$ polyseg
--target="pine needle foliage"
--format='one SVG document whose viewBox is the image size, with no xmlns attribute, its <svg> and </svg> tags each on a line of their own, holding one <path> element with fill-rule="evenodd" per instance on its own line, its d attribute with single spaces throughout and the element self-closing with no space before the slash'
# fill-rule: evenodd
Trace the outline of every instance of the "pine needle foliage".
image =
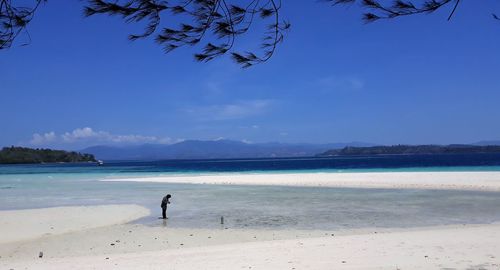
<svg viewBox="0 0 500 270">
<path fill-rule="evenodd" d="M 42 3 L 46 2 L 46 0 L 33 0 L 32 6 L 23 6 L 20 4 L 15 5 L 18 2 L 11 0 L 0 0 L 0 50 L 10 48 L 12 45 L 14 40 L 24 31 L 26 31 L 26 27 L 30 22 L 33 18 L 38 8 Z M 27 1 L 23 1 L 25 5 Z M 29 39 L 29 32 L 27 35 Z M 26 43 L 22 44 L 26 46 Z"/>
<path fill-rule="evenodd" d="M 246 1 L 212 0 L 191 0 L 169 1 L 147 0 L 108 1 L 102 0 L 90 0 L 84 11 L 85 16 L 93 16 L 99 14 L 119 16 L 127 22 L 137 22 L 146 21 L 147 25 L 143 33 L 133 34 L 128 37 L 132 41 L 152 36 L 156 42 L 163 47 L 166 53 L 187 46 L 198 46 L 199 50 L 193 55 L 198 62 L 207 62 L 226 54 L 230 54 L 233 60 L 245 68 L 264 62 L 271 58 L 277 47 L 284 39 L 284 32 L 291 26 L 288 22 L 280 18 L 281 1 L 271 0 L 250 0 Z M 250 31 L 255 20 L 266 20 L 267 28 L 263 34 L 263 41 L 258 52 L 240 52 L 234 50 L 234 45 L 241 36 Z M 178 14 L 182 22 L 175 26 L 163 26 L 162 21 Z"/>
<path fill-rule="evenodd" d="M 145 24 L 144 30 L 139 33 L 131 34 L 127 37 L 132 41 L 150 38 L 163 47 L 164 51 L 168 53 L 183 47 L 192 46 L 196 47 L 194 57 L 198 62 L 207 62 L 224 55 L 230 55 L 235 62 L 244 68 L 268 61 L 274 54 L 279 44 L 283 42 L 286 32 L 290 27 L 290 23 L 282 18 L 281 10 L 282 6 L 281 0 L 82 0 L 85 4 L 83 14 L 87 17 L 101 15 L 116 16 L 122 18 L 127 23 L 141 23 Z M 418 14 L 428 14 L 444 8 L 449 8 L 448 21 L 452 18 L 458 8 L 464 0 L 321 0 L 336 5 L 359 4 L 365 11 L 362 18 L 364 22 L 370 23 L 384 19 L 389 19 Z M 30 40 L 26 27 L 32 20 L 37 10 L 46 0 L 0 0 L 0 50 L 10 48 L 15 39 L 24 31 Z M 235 48 L 235 44 L 250 31 L 261 31 L 262 39 L 259 49 L 241 51 Z M 493 13 L 492 18 L 500 21 L 500 17 Z M 257 26 L 263 23 L 267 26 L 262 30 Z M 31 2 L 31 6 L 23 6 Z M 256 24 L 256 20 L 260 20 L 260 24 Z"/>
<path fill-rule="evenodd" d="M 450 20 L 454 14 L 457 8 L 460 4 L 462 0 L 413 0 L 415 1 L 405 0 L 384 1 L 376 0 L 324 0 L 331 3 L 334 5 L 357 4 L 368 11 L 363 14 L 362 20 L 366 23 L 374 22 L 383 19 L 391 19 L 404 16 L 420 14 L 429 14 L 449 5 L 450 9 L 450 12 L 447 19 Z"/>
</svg>

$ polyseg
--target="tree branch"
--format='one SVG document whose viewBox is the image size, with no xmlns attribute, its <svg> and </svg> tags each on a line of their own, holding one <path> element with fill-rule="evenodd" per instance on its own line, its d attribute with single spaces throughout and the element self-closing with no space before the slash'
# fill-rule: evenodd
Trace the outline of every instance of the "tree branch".
<svg viewBox="0 0 500 270">
<path fill-rule="evenodd" d="M 279 22 L 279 10 L 282 3 L 278 4 L 273 0 L 264 1 L 256 0 L 249 0 L 245 6 L 237 5 L 227 0 L 191 0 L 187 1 L 175 0 L 170 1 L 140 0 L 108 0 L 90 0 L 85 8 L 85 13 L 87 17 L 99 14 L 122 17 L 126 22 L 140 22 L 144 20 L 149 21 L 143 34 L 130 36 L 131 40 L 141 39 L 154 35 L 157 43 L 163 46 L 166 54 L 183 46 L 195 46 L 201 42 L 205 43 L 201 50 L 195 54 L 195 60 L 206 62 L 231 52 L 232 58 L 243 67 L 248 67 L 268 60 L 273 55 L 278 43 L 283 40 L 283 31 L 289 28 L 289 24 Z M 266 21 L 268 17 L 274 16 L 274 23 L 268 25 L 268 29 L 272 29 L 273 36 L 266 29 L 264 42 L 258 52 L 241 53 L 233 50 L 234 45 L 240 36 L 248 32 L 257 13 L 260 14 L 260 19 Z M 177 27 L 163 27 L 162 31 L 157 31 L 164 17 L 168 16 L 167 11 L 174 15 L 180 15 L 181 24 Z M 233 0 L 239 4 L 241 1 Z"/>
<path fill-rule="evenodd" d="M 34 0 L 34 7 L 28 7 L 16 6 L 12 4 L 12 0 L 0 0 L 0 50 L 10 48 L 15 40 L 21 32 L 26 31 L 26 27 L 33 18 L 38 8 L 42 2 L 46 2 L 46 0 Z"/>
</svg>

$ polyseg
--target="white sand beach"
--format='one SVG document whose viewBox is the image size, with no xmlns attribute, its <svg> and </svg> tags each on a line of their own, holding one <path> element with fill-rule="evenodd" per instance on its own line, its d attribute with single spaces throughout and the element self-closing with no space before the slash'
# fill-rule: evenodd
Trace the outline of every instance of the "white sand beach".
<svg viewBox="0 0 500 270">
<path fill-rule="evenodd" d="M 500 265 L 500 224 L 480 225 L 460 225 L 410 229 L 384 230 L 366 229 L 358 231 L 336 232 L 305 231 L 237 230 L 172 229 L 167 227 L 150 227 L 136 224 L 114 225 L 92 229 L 87 227 L 88 220 L 97 221 L 102 215 L 101 210 L 112 210 L 108 214 L 115 217 L 107 220 L 111 223 L 125 219 L 116 217 L 129 206 L 117 206 L 97 208 L 95 216 L 90 212 L 85 214 L 85 219 L 73 219 L 71 223 L 73 231 L 57 235 L 44 235 L 28 240 L 20 234 L 8 235 L 10 243 L 6 243 L 2 232 L 0 248 L 0 269 L 224 269 L 489 269 L 498 269 Z M 63 215 L 68 209 L 60 208 L 30 210 L 33 217 L 52 220 L 56 225 L 69 221 Z M 38 224 L 31 222 L 32 230 L 38 230 Z M 10 215 L 17 213 L 22 216 L 23 211 L 10 211 Z M 45 254 L 42 258 L 38 257 L 40 250 Z M 1 224 L 0 230 L 4 231 L 5 225 Z M 82 210 L 75 207 L 72 211 Z M 29 231 L 28 224 L 24 229 Z"/>
<path fill-rule="evenodd" d="M 120 181 L 145 182 L 196 184 L 248 185 L 268 185 L 291 186 L 318 187 L 343 187 L 358 188 L 423 189 L 477 190 L 488 191 L 500 191 L 500 172 L 377 172 L 355 173 L 330 173 L 321 172 L 317 173 L 306 173 L 232 174 L 193 175 L 173 176 L 148 177 L 136 178 L 110 178 L 102 181 Z"/>
<path fill-rule="evenodd" d="M 0 211 L 0 244 L 37 238 L 47 236 L 61 234 L 117 224 L 125 223 L 150 214 L 150 210 L 136 205 L 106 205 L 103 206 L 60 207 L 39 209 Z"/>
<path fill-rule="evenodd" d="M 0 269 L 215 269 L 433 269 L 500 269 L 500 224 L 455 225 L 418 228 L 369 228 L 354 230 L 326 231 L 315 230 L 227 229 L 170 228 L 167 221 L 158 220 L 157 227 L 128 222 L 149 214 L 147 209 L 134 205 L 110 205 L 102 206 L 62 207 L 41 209 L 0 211 Z M 259 174 L 188 176 L 145 178 L 111 179 L 106 181 L 149 181 L 171 183 L 212 184 L 279 185 L 353 187 L 458 189 L 500 191 L 500 172 L 399 173 L 355 173 Z M 39 258 L 40 251 L 44 255 Z"/>
</svg>

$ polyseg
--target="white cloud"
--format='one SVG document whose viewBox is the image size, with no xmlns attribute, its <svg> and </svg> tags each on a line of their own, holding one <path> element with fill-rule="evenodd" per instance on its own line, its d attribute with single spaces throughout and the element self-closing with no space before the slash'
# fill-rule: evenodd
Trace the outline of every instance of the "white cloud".
<svg viewBox="0 0 500 270">
<path fill-rule="evenodd" d="M 187 109 L 186 111 L 198 120 L 226 120 L 239 119 L 257 115 L 267 112 L 271 107 L 274 101 L 270 100 L 248 100 L 229 104 L 216 105 L 195 107 Z"/>
<path fill-rule="evenodd" d="M 39 145 L 55 141 L 56 140 L 56 136 L 55 132 L 49 132 L 47 133 L 42 134 L 44 135 L 37 134 L 39 133 L 34 133 L 31 140 L 30 139 L 30 144 L 35 145 Z"/>
<path fill-rule="evenodd" d="M 82 128 L 77 128 L 70 132 L 66 132 L 58 136 L 55 132 L 51 132 L 41 135 L 37 133 L 33 134 L 30 144 L 35 145 L 60 144 L 78 144 L 82 143 L 91 144 L 103 143 L 116 144 L 134 144 L 147 143 L 170 144 L 179 141 L 166 137 L 148 136 L 132 134 L 125 135 L 115 134 L 105 131 L 96 131 L 89 127 Z"/>
<path fill-rule="evenodd" d="M 104 139 L 102 138 L 110 137 L 110 134 L 106 132 L 98 131 L 98 132 L 91 130 L 93 129 L 89 127 L 86 127 L 82 128 L 78 128 L 76 129 L 71 132 L 67 132 L 61 135 L 61 138 L 66 142 L 71 142 L 93 138 Z"/>
</svg>

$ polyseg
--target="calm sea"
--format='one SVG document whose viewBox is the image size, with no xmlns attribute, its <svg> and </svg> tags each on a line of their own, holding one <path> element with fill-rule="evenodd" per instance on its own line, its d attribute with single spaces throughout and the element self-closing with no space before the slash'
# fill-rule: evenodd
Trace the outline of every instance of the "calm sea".
<svg viewBox="0 0 500 270">
<path fill-rule="evenodd" d="M 162 224 L 157 218 L 161 197 L 170 192 L 173 196 L 169 211 L 169 227 L 184 227 L 220 228 L 220 216 L 225 216 L 226 226 L 234 228 L 263 228 L 330 229 L 377 227 L 405 227 L 473 223 L 488 223 L 500 221 L 500 194 L 491 192 L 418 190 L 282 187 L 195 185 L 151 183 L 107 182 L 99 181 L 106 178 L 148 176 L 236 173 L 331 172 L 337 173 L 383 171 L 500 171 L 500 154 L 475 154 L 471 155 L 431 155 L 312 158 L 223 160 L 189 160 L 142 162 L 107 162 L 102 166 L 85 164 L 0 165 L 0 210 L 75 205 L 89 205 L 119 203 L 133 203 L 149 207 L 154 213 L 150 216 L 138 221 L 153 226 Z"/>
</svg>

